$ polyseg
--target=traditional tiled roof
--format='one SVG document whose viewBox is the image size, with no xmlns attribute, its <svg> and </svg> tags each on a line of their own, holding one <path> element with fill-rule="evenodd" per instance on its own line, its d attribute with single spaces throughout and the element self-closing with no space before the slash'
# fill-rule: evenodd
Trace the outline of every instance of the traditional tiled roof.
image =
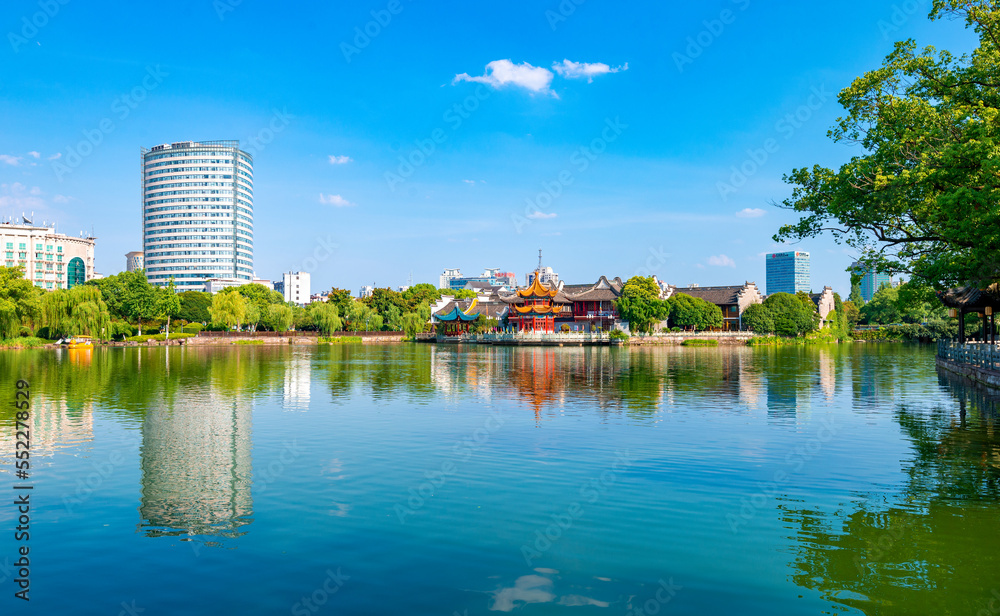
<svg viewBox="0 0 1000 616">
<path fill-rule="evenodd" d="M 552 297 L 556 295 L 557 291 L 556 289 L 545 283 L 540 282 L 540 275 L 536 272 L 531 285 L 523 289 L 518 290 L 518 295 L 523 298 L 535 297 L 539 298 Z"/>
<path fill-rule="evenodd" d="M 436 320 L 441 321 L 471 321 L 476 319 L 479 315 L 478 310 L 468 314 L 462 309 L 458 303 L 454 302 L 449 302 L 444 309 L 433 315 Z"/>
<path fill-rule="evenodd" d="M 733 305 L 738 303 L 738 299 L 739 293 L 745 288 L 745 284 L 736 286 L 698 287 L 676 288 L 674 294 L 685 294 L 703 299 L 713 304 L 720 305 Z"/>
<path fill-rule="evenodd" d="M 601 276 L 598 281 L 591 285 L 565 285 L 563 291 L 569 301 L 613 301 L 618 298 L 624 285 L 619 277 L 609 281 L 605 276 Z M 566 290 L 572 286 L 574 290 Z"/>
<path fill-rule="evenodd" d="M 969 286 L 938 292 L 938 296 L 945 305 L 951 308 L 970 310 L 975 310 L 990 306 L 994 308 L 1000 308 L 1000 290 L 997 285 L 991 285 L 987 290 Z"/>
</svg>

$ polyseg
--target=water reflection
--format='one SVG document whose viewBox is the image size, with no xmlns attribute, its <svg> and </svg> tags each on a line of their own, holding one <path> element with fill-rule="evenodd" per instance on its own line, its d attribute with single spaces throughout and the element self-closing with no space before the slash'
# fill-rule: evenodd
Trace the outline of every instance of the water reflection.
<svg viewBox="0 0 1000 616">
<path fill-rule="evenodd" d="M 903 463 L 906 481 L 896 492 L 858 495 L 834 513 L 796 501 L 782 504 L 783 519 L 796 541 L 793 579 L 800 586 L 818 591 L 829 601 L 870 614 L 981 613 L 994 597 L 996 574 L 1000 561 L 1000 509 L 1000 435 L 997 431 L 1000 395 L 968 384 L 945 373 L 939 373 L 940 384 L 958 404 L 958 414 L 952 405 L 924 409 L 905 404 L 899 406 L 894 418 L 913 449 L 913 459 Z M 861 395 L 873 395 L 870 386 L 862 384 Z"/>
</svg>

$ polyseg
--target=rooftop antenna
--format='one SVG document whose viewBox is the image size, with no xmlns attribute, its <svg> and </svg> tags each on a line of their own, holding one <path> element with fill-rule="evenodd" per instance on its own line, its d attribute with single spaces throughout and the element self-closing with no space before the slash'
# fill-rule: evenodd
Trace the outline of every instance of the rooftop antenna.
<svg viewBox="0 0 1000 616">
<path fill-rule="evenodd" d="M 539 252 L 539 257 L 538 268 L 539 272 L 542 268 L 542 250 L 540 247 Z"/>
</svg>

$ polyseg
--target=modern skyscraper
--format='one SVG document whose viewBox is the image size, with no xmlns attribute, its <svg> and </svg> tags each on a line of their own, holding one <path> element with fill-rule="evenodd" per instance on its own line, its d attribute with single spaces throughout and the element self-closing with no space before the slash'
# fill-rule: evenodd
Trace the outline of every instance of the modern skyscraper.
<svg viewBox="0 0 1000 616">
<path fill-rule="evenodd" d="M 142 149 L 143 249 L 147 277 L 153 285 L 165 286 L 173 278 L 178 291 L 203 290 L 208 278 L 225 278 L 250 282 L 253 278 L 253 163 L 251 155 L 240 149 L 238 141 L 185 141 Z"/>
<path fill-rule="evenodd" d="M 144 269 L 144 257 L 142 251 L 132 251 L 126 254 L 126 261 L 127 271 L 131 272 Z"/>
<path fill-rule="evenodd" d="M 810 292 L 811 288 L 810 275 L 810 254 L 806 252 L 789 252 L 768 254 L 766 260 L 766 291 L 768 295 L 781 292 L 794 294 L 799 291 Z"/>
<path fill-rule="evenodd" d="M 883 284 L 892 285 L 892 277 L 887 274 L 882 274 L 866 268 L 856 261 L 851 267 L 858 274 L 862 276 L 860 283 L 861 294 L 865 302 L 869 302 Z"/>
</svg>

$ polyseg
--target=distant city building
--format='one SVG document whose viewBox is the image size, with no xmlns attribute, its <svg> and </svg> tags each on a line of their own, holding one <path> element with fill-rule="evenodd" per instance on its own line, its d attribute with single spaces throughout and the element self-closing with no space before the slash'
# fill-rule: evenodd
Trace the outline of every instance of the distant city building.
<svg viewBox="0 0 1000 616">
<path fill-rule="evenodd" d="M 811 288 L 810 275 L 810 254 L 806 252 L 789 252 L 767 254 L 766 261 L 766 291 L 768 295 L 781 292 L 794 294 L 800 291 L 810 292 Z"/>
<path fill-rule="evenodd" d="M 232 278 L 210 278 L 204 282 L 204 287 L 198 290 L 214 294 L 225 288 L 241 286 L 248 283 L 250 281 Z"/>
<path fill-rule="evenodd" d="M 559 274 L 553 271 L 552 267 L 543 267 L 526 275 L 526 285 L 530 287 L 533 283 L 537 272 L 541 283 L 552 285 L 557 285 L 559 281 Z"/>
<path fill-rule="evenodd" d="M 288 272 L 283 274 L 283 280 L 274 282 L 274 289 L 282 293 L 286 302 L 290 302 L 298 305 L 303 306 L 310 302 L 312 298 L 310 292 L 310 274 L 305 272 Z"/>
<path fill-rule="evenodd" d="M 880 288 L 884 285 L 893 286 L 893 281 L 891 275 L 879 273 L 856 262 L 851 266 L 854 271 L 862 276 L 860 283 L 861 294 L 865 302 L 869 302 Z"/>
<path fill-rule="evenodd" d="M 497 287 L 506 287 L 513 289 L 517 287 L 516 275 L 512 272 L 505 272 L 498 268 L 487 268 L 480 276 L 462 276 L 459 269 L 446 269 L 439 278 L 439 288 L 457 290 L 470 288 Z M 478 285 L 468 286 L 470 283 L 485 283 Z"/>
<path fill-rule="evenodd" d="M 24 277 L 42 289 L 51 290 L 72 288 L 96 277 L 94 266 L 95 237 L 73 237 L 55 232 L 54 226 L 37 226 L 25 217 L 22 224 L 7 222 L 0 223 L 0 246 L 4 258 L 2 263 L 8 267 L 21 266 L 24 271 Z"/>
<path fill-rule="evenodd" d="M 141 251 L 133 251 L 126 254 L 126 270 L 130 272 L 138 271 L 144 269 L 144 253 Z"/>
<path fill-rule="evenodd" d="M 374 290 L 374 286 L 362 286 L 359 291 L 358 298 L 364 298 L 372 296 Z"/>
<path fill-rule="evenodd" d="M 270 280 L 258 278 L 254 278 L 248 283 L 253 284 L 258 284 L 266 287 L 271 290 L 275 290 L 275 285 L 276 283 Z"/>
<path fill-rule="evenodd" d="M 165 286 L 172 277 L 179 291 L 204 289 L 207 279 L 236 279 L 248 284 L 253 279 L 253 163 L 251 155 L 240 149 L 238 141 L 185 141 L 142 149 L 143 248 L 146 274 L 151 284 Z"/>
</svg>

